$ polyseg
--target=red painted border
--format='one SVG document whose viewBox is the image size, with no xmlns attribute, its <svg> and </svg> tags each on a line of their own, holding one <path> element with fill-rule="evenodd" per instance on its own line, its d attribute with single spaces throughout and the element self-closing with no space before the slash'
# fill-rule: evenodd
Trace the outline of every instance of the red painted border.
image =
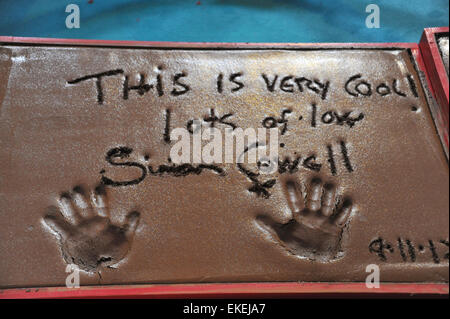
<svg viewBox="0 0 450 319">
<path fill-rule="evenodd" d="M 436 35 L 440 33 L 449 33 L 449 27 L 441 27 L 439 28 L 429 28 L 425 29 L 420 41 L 419 46 L 421 51 L 428 75 L 427 77 L 431 83 L 430 87 L 433 95 L 439 104 L 440 109 L 440 113 L 442 116 L 441 122 L 446 129 L 446 135 L 445 137 L 448 149 L 449 139 L 448 133 L 449 121 L 449 81 L 436 40 Z"/>
<path fill-rule="evenodd" d="M 308 283 L 288 282 L 286 283 L 239 283 L 183 284 L 169 285 L 165 284 L 145 285 L 99 286 L 82 287 L 78 289 L 57 287 L 9 289 L 0 289 L 0 299 L 49 298 L 223 298 L 230 297 L 234 298 L 255 297 L 259 298 L 317 296 L 326 294 L 339 295 L 346 294 L 359 295 L 408 295 L 412 294 L 421 295 L 444 295 L 449 294 L 449 285 L 445 283 L 388 283 L 382 284 L 380 288 L 368 289 L 364 283 Z M 414 43 L 202 43 L 168 42 L 125 41 L 38 38 L 6 37 L 0 35 L 0 43 L 15 44 L 23 44 L 83 46 L 160 48 L 193 49 L 301 49 L 334 48 L 388 48 L 411 49 L 421 71 L 426 72 L 418 44 Z"/>
<path fill-rule="evenodd" d="M 194 48 L 203 49 L 208 48 L 212 49 L 217 48 L 226 49 L 271 48 L 289 49 L 292 48 L 377 48 L 408 48 L 412 49 L 418 47 L 416 43 L 221 43 L 199 42 L 164 42 L 142 41 L 128 41 L 106 40 L 74 39 L 40 38 L 17 37 L 9 36 L 0 36 L 0 43 L 28 44 L 51 45 L 90 46 L 115 47 L 115 46 L 124 47 L 167 48 Z"/>
<path fill-rule="evenodd" d="M 319 296 L 325 294 L 340 295 L 344 294 L 361 295 L 406 295 L 410 294 L 421 295 L 445 295 L 449 293 L 449 284 L 383 284 L 378 288 L 369 289 L 362 283 L 231 283 L 229 284 L 202 284 L 150 285 L 107 286 L 99 287 L 65 288 L 46 288 L 12 289 L 0 290 L 0 299 L 31 298 L 145 298 L 225 298 L 229 297 L 252 298 Z"/>
</svg>

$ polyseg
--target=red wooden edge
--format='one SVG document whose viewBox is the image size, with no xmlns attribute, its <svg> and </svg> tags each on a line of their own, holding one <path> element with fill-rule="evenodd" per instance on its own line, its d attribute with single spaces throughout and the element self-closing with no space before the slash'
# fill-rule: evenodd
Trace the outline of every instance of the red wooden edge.
<svg viewBox="0 0 450 319">
<path fill-rule="evenodd" d="M 449 83 L 447 71 L 445 69 L 443 61 L 436 40 L 436 35 L 440 33 L 449 33 L 449 27 L 441 27 L 439 28 L 431 28 L 425 29 L 419 44 L 423 59 L 431 85 L 433 95 L 438 102 L 441 108 L 441 112 L 444 118 L 445 124 L 448 132 L 449 114 Z"/>
<path fill-rule="evenodd" d="M 444 295 L 449 294 L 449 284 L 405 284 L 389 283 L 381 284 L 380 288 L 368 289 L 364 283 L 230 283 L 226 284 L 179 284 L 169 285 L 163 284 L 155 285 L 102 286 L 74 288 L 36 288 L 8 289 L 0 290 L 0 299 L 31 298 L 145 298 L 224 298 L 228 297 L 237 298 L 270 298 L 274 297 L 317 296 L 325 293 L 339 296 L 343 294 L 364 295 Z"/>
<path fill-rule="evenodd" d="M 143 285 L 99 286 L 72 288 L 53 287 L 0 289 L 0 299 L 33 298 L 221 298 L 230 297 L 234 298 L 253 297 L 263 298 L 282 297 L 316 296 L 326 294 L 340 295 L 344 294 L 365 295 L 445 295 L 449 294 L 449 285 L 445 283 L 387 283 L 381 284 L 380 288 L 368 289 L 364 283 L 302 283 L 291 282 L 287 283 L 222 283 L 200 284 L 179 284 L 169 285 L 165 284 Z M 0 43 L 21 44 L 62 45 L 120 47 L 184 48 L 221 48 L 226 49 L 273 48 L 277 49 L 326 48 L 395 48 L 411 49 L 421 71 L 426 72 L 418 44 L 414 43 L 205 43 L 171 42 L 123 41 L 72 39 L 30 38 L 0 36 Z"/>
<path fill-rule="evenodd" d="M 181 42 L 135 41 L 102 40 L 80 39 L 68 39 L 46 38 L 19 37 L 7 36 L 0 36 L 0 43 L 55 45 L 95 46 L 103 46 L 142 47 L 165 48 L 222 48 L 226 49 L 241 48 L 303 48 L 412 48 L 417 48 L 417 43 L 222 43 L 200 42 Z"/>
</svg>

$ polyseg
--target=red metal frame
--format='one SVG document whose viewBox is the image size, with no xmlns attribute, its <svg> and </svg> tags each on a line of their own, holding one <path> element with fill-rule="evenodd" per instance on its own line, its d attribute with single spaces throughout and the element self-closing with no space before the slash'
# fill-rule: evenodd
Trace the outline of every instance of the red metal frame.
<svg viewBox="0 0 450 319">
<path fill-rule="evenodd" d="M 444 295 L 449 294 L 449 283 L 382 283 L 380 288 L 368 289 L 364 283 L 308 283 L 288 282 L 278 283 L 272 282 L 270 283 L 222 283 L 200 284 L 169 284 L 105 286 L 88 286 L 77 288 L 52 287 L 0 289 L 0 299 L 23 298 L 221 298 L 230 297 L 234 298 L 255 297 L 261 298 L 282 297 L 294 297 L 328 295 L 400 295 Z M 120 47 L 151 48 L 244 49 L 252 49 L 259 48 L 264 49 L 349 48 L 389 48 L 410 49 L 418 64 L 419 69 L 427 75 L 427 70 L 421 55 L 419 45 L 415 43 L 260 43 L 203 43 L 169 42 L 123 41 L 72 39 L 64 39 L 5 37 L 0 36 L 0 44 L 8 43 L 13 44 L 56 45 Z M 448 100 L 448 82 L 447 84 L 447 102 Z M 448 106 L 446 113 L 448 119 Z"/>
</svg>

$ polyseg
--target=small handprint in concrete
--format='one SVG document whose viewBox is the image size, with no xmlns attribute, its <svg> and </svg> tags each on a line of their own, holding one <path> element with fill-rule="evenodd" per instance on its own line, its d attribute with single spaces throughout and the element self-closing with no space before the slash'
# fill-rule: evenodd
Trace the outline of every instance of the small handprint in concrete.
<svg viewBox="0 0 450 319">
<path fill-rule="evenodd" d="M 113 266 L 122 260 L 130 250 L 132 241 L 141 215 L 135 211 L 128 214 L 123 225 L 113 225 L 110 220 L 106 192 L 102 185 L 97 187 L 88 200 L 88 194 L 81 186 L 77 186 L 70 192 L 63 193 L 59 200 L 59 207 L 51 206 L 44 218 L 44 222 L 58 237 L 64 260 L 69 264 L 75 264 L 82 270 L 89 272 L 97 272 L 101 266 Z"/>
<path fill-rule="evenodd" d="M 305 258 L 321 262 L 328 262 L 339 257 L 341 250 L 342 235 L 353 209 L 353 205 L 351 199 L 345 196 L 341 201 L 337 195 L 337 190 L 334 184 L 323 183 L 320 179 L 316 178 L 309 183 L 306 199 L 303 197 L 300 186 L 297 182 L 291 181 L 287 182 L 285 186 L 286 198 L 292 214 L 291 219 L 286 223 L 280 223 L 276 221 L 271 217 L 266 215 L 261 215 L 257 216 L 257 222 L 264 229 L 289 252 L 299 257 Z"/>
</svg>

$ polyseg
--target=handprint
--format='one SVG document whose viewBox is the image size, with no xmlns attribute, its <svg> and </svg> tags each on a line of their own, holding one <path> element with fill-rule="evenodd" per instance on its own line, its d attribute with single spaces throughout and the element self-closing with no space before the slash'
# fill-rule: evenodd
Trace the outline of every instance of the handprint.
<svg viewBox="0 0 450 319">
<path fill-rule="evenodd" d="M 55 232 L 59 239 L 63 257 L 67 264 L 75 264 L 81 269 L 88 272 L 96 272 L 100 266 L 109 266 L 114 265 L 124 258 L 129 250 L 141 215 L 136 210 L 127 215 L 124 224 L 120 226 L 112 224 L 108 215 L 108 209 L 106 193 L 104 187 L 100 184 L 91 195 L 91 201 L 87 200 L 87 194 L 82 187 L 76 186 L 71 193 L 63 193 L 59 200 L 59 208 L 52 205 L 44 218 L 44 223 Z"/>
<path fill-rule="evenodd" d="M 284 224 L 275 221 L 272 217 L 265 215 L 261 215 L 257 217 L 257 221 L 260 226 L 266 230 L 284 247 L 289 251 L 297 256 L 319 261 L 322 262 L 328 262 L 338 257 L 341 247 L 342 233 L 352 211 L 353 206 L 350 198 L 344 198 L 342 202 L 338 199 L 336 187 L 331 184 L 322 184 L 321 180 L 316 178 L 312 180 L 308 187 L 306 199 L 304 201 L 300 187 L 296 182 L 290 181 L 286 183 L 286 196 L 292 215 L 291 220 Z"/>
</svg>

